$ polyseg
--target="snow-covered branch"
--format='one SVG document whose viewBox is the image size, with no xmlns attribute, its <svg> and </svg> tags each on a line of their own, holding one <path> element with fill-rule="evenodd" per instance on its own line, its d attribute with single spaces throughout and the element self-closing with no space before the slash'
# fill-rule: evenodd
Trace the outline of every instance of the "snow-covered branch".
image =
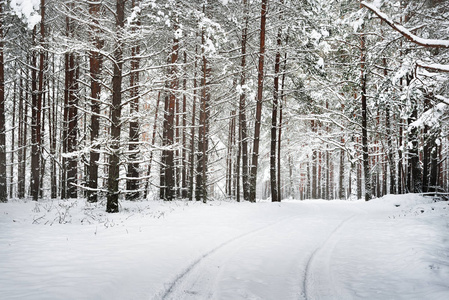
<svg viewBox="0 0 449 300">
<path fill-rule="evenodd" d="M 417 61 L 416 65 L 423 68 L 432 70 L 436 71 L 445 72 L 449 72 L 449 65 L 439 64 L 434 64 L 436 63 L 429 64 L 419 61 Z"/>
<path fill-rule="evenodd" d="M 397 31 L 410 41 L 421 46 L 427 47 L 438 48 L 449 48 L 449 41 L 447 40 L 431 39 L 427 39 L 419 37 L 414 34 L 409 30 L 403 26 L 399 24 L 397 24 L 392 20 L 384 13 L 380 11 L 377 7 L 365 1 L 361 1 L 361 5 L 365 7 L 371 11 L 375 14 L 382 20 L 395 30 Z"/>
</svg>

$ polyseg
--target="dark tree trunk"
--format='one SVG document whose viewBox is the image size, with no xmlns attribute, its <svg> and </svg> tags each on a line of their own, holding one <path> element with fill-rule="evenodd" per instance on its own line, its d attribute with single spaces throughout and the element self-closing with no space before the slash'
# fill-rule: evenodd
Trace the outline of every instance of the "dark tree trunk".
<svg viewBox="0 0 449 300">
<path fill-rule="evenodd" d="M 109 160 L 108 188 L 107 203 L 106 211 L 110 213 L 115 213 L 119 211 L 118 201 L 119 195 L 119 181 L 120 159 L 119 160 L 120 144 L 121 118 L 122 76 L 123 57 L 123 39 L 124 17 L 125 4 L 126 0 L 116 0 L 116 25 L 117 37 L 114 54 L 114 61 L 112 85 L 111 127 L 110 130 L 111 140 Z"/>
<path fill-rule="evenodd" d="M 26 97 L 24 98 L 24 91 L 27 84 L 23 84 L 24 79 L 21 76 L 19 83 L 20 87 L 19 96 L 19 119 L 18 154 L 18 161 L 19 159 L 18 167 L 17 182 L 18 198 L 21 199 L 25 197 L 25 183 L 26 185 L 25 176 L 26 163 L 27 153 L 26 148 L 27 126 L 27 118 L 28 108 L 26 99 L 28 94 L 29 93 L 25 93 Z M 26 80 L 28 83 L 28 72 L 26 72 Z M 23 71 L 21 75 L 23 77 Z"/>
<path fill-rule="evenodd" d="M 339 175 L 339 191 L 338 198 L 342 200 L 346 198 L 345 195 L 344 176 L 345 178 L 344 170 L 345 170 L 344 166 L 345 162 L 345 152 L 343 146 L 344 148 L 345 140 L 343 136 L 342 136 L 340 141 L 341 143 L 340 156 Z"/>
<path fill-rule="evenodd" d="M 56 145 L 57 138 L 56 133 L 57 135 L 57 130 L 58 126 L 57 121 L 57 113 L 56 109 L 57 105 L 56 100 L 57 102 L 56 92 L 57 88 L 56 83 L 56 79 L 57 78 L 53 77 L 52 84 L 52 99 L 51 106 L 48 112 L 49 128 L 49 142 L 50 146 L 51 166 L 50 174 L 51 190 L 51 198 L 53 199 L 57 198 L 57 164 L 56 151 L 57 143 Z M 55 59 L 53 54 L 52 65 L 52 70 L 55 74 Z"/>
<path fill-rule="evenodd" d="M 228 197 L 232 197 L 233 196 L 233 192 L 232 185 L 234 176 L 233 175 L 234 168 L 233 167 L 234 156 L 235 134 L 235 114 L 236 114 L 235 110 L 234 110 L 230 112 L 229 130 L 228 135 L 227 158 L 226 175 L 226 179 L 225 192 Z"/>
<path fill-rule="evenodd" d="M 168 82 L 167 80 L 165 83 L 164 102 L 163 119 L 163 123 L 162 146 L 167 147 L 168 141 L 167 137 L 168 127 L 168 108 L 169 98 L 167 90 L 169 89 Z M 160 191 L 159 195 L 160 199 L 165 200 L 166 186 L 165 176 L 166 172 L 166 165 L 168 150 L 164 149 L 161 153 L 160 177 Z"/>
<path fill-rule="evenodd" d="M 410 129 L 410 124 L 418 119 L 418 103 L 412 103 L 412 112 L 408 119 L 409 130 L 408 131 L 408 141 L 411 147 L 408 151 L 408 171 L 407 175 L 408 179 L 407 184 L 408 192 L 415 193 L 422 193 L 422 170 L 420 165 L 419 150 L 419 129 L 416 127 L 411 127 Z M 407 75 L 407 86 L 411 83 L 412 77 L 414 75 Z M 415 102 L 417 100 L 412 100 Z"/>
<path fill-rule="evenodd" d="M 272 202 L 280 202 L 277 177 L 280 174 L 276 174 L 277 169 L 276 164 L 276 149 L 278 145 L 276 138 L 278 137 L 277 133 L 278 125 L 277 116 L 278 112 L 279 100 L 279 78 L 281 53 L 280 52 L 282 32 L 279 28 L 277 38 L 277 51 L 275 56 L 274 77 L 274 83 L 273 100 L 272 113 L 271 136 L 270 161 L 270 176 L 271 194 Z"/>
<path fill-rule="evenodd" d="M 372 196 L 371 179 L 370 173 L 369 158 L 368 140 L 367 121 L 368 117 L 367 110 L 367 103 L 366 88 L 367 82 L 366 59 L 366 38 L 362 29 L 361 42 L 361 60 L 360 58 L 361 66 L 361 98 L 362 120 L 362 160 L 364 176 L 364 183 L 365 191 L 364 200 L 367 201 L 371 200 Z"/>
<path fill-rule="evenodd" d="M 139 110 L 139 101 L 140 95 L 139 88 L 140 80 L 139 76 L 140 60 L 140 48 L 138 40 L 137 45 L 132 48 L 131 52 L 132 58 L 131 63 L 130 86 L 130 99 L 131 97 L 130 108 L 131 120 L 129 126 L 129 145 L 128 149 L 130 154 L 129 157 L 129 161 L 127 173 L 127 180 L 126 184 L 127 188 L 127 194 L 126 196 L 128 200 L 134 200 L 138 199 L 140 195 L 139 188 L 139 171 L 138 154 L 139 132 L 139 124 L 137 114 Z M 132 25 L 132 32 L 135 32 L 141 24 L 138 15 L 136 23 Z M 132 6 L 133 8 L 138 6 L 138 0 L 132 0 Z"/>
<path fill-rule="evenodd" d="M 99 149 L 100 151 L 100 144 L 97 140 L 99 136 L 100 122 L 99 124 L 100 108 L 100 103 L 101 85 L 100 78 L 102 66 L 102 57 L 99 53 L 103 46 L 103 42 L 98 35 L 99 33 L 94 24 L 91 29 L 92 34 L 91 38 L 96 50 L 90 51 L 90 74 L 91 80 L 90 84 L 91 110 L 90 135 L 91 149 L 90 153 L 88 170 L 89 176 L 87 195 L 87 202 L 98 202 L 98 167 L 100 156 Z M 97 25 L 100 14 L 101 4 L 100 2 L 92 2 L 89 7 L 89 11 L 93 22 Z"/>
<path fill-rule="evenodd" d="M 70 52 L 69 57 L 69 89 L 68 93 L 69 97 L 68 120 L 67 153 L 74 153 L 77 149 L 77 141 L 78 119 L 78 98 L 77 94 L 78 88 L 78 66 L 76 55 Z M 77 162 L 78 164 L 77 156 L 72 155 L 68 158 L 67 181 L 67 198 L 77 198 Z"/>
<path fill-rule="evenodd" d="M 151 146 L 153 147 L 155 143 L 157 126 L 157 122 L 159 110 L 161 92 L 159 92 L 158 95 L 156 105 L 154 120 L 153 127 L 151 142 Z M 151 149 L 150 156 L 148 164 L 147 173 L 147 177 L 144 192 L 144 197 L 142 198 L 146 199 L 148 194 L 152 166 L 153 156 L 153 149 Z"/>
<path fill-rule="evenodd" d="M 182 184 L 181 186 L 182 190 L 181 195 L 183 199 L 188 198 L 187 177 L 187 146 L 186 133 L 187 127 L 186 129 L 187 123 L 187 95 L 186 97 L 187 89 L 187 71 L 184 71 L 183 86 L 183 97 L 182 120 L 182 161 L 181 163 L 182 167 L 182 171 L 181 178 Z M 188 52 L 184 51 L 184 63 L 186 69 L 187 67 L 187 53 Z"/>
<path fill-rule="evenodd" d="M 170 89 L 169 94 L 166 99 L 166 106 L 164 123 L 166 135 L 166 147 L 170 147 L 170 149 L 165 149 L 164 151 L 164 183 L 162 187 L 163 191 L 163 199 L 169 201 L 173 200 L 175 197 L 175 175 L 174 152 L 172 148 L 174 144 L 175 122 L 176 92 L 178 88 L 178 77 L 176 64 L 178 61 L 178 54 L 179 42 L 176 35 L 173 40 L 170 71 Z M 174 27 L 174 33 L 177 29 L 177 26 Z"/>
<path fill-rule="evenodd" d="M 197 165 L 196 188 L 195 194 L 196 200 L 206 203 L 208 195 L 207 185 L 208 155 L 208 138 L 209 132 L 208 119 L 209 103 L 210 97 L 208 87 L 209 70 L 208 67 L 204 47 L 202 47 L 202 67 L 201 90 L 201 95 L 200 114 L 199 123 L 198 146 Z M 202 46 L 205 45 L 205 33 L 203 28 L 201 38 L 202 42 Z M 205 5 L 203 5 L 203 13 L 205 13 Z"/>
<path fill-rule="evenodd" d="M 15 150 L 16 130 L 16 118 L 17 96 L 17 82 L 18 81 L 14 80 L 13 87 L 13 101 L 12 122 L 13 126 L 12 128 L 11 145 L 10 168 L 9 196 L 9 198 L 13 198 L 14 193 L 14 178 L 15 160 L 15 156 L 16 148 Z M 3 65 L 3 57 L 1 57 L 3 54 L 3 46 L 0 42 L 0 72 L 2 74 Z M 4 76 L 0 74 L 0 90 L 4 91 L 3 90 L 4 86 L 1 82 L 3 82 Z M 0 136 L 2 131 L 1 128 L 2 108 L 2 104 L 0 104 Z M 3 36 L 1 26 L 2 21 L 0 19 L 0 40 L 1 40 Z M 0 2 L 0 17 L 2 14 L 2 7 L 1 9 L 2 4 Z M 1 101 L 2 97 L 0 93 L 0 103 Z M 4 106 L 3 108 L 3 115 L 4 113 Z M 3 145 L 4 148 L 7 145 Z"/>
<path fill-rule="evenodd" d="M 193 82 L 194 91 L 193 94 L 192 115 L 191 124 L 191 141 L 190 148 L 189 169 L 189 186 L 188 197 L 191 202 L 194 196 L 195 166 L 195 137 L 196 115 L 196 109 L 197 87 L 197 72 L 198 64 L 197 66 L 198 56 L 198 46 L 196 46 L 195 49 L 194 75 Z"/>
<path fill-rule="evenodd" d="M 391 104 L 387 103 L 385 114 L 386 114 L 386 121 L 385 119 L 386 124 L 387 144 L 388 149 L 387 150 L 387 156 L 389 168 L 390 175 L 389 180 L 390 180 L 389 189 L 389 193 L 391 194 L 395 194 L 396 192 L 395 180 L 396 176 L 395 177 L 396 171 L 396 166 L 394 158 L 393 143 L 393 139 L 391 127 L 390 116 L 390 105 Z M 386 180 L 386 177 L 383 179 Z"/>
<path fill-rule="evenodd" d="M 43 91 L 43 81 L 44 61 L 45 55 L 42 48 L 39 54 L 39 68 L 37 65 L 37 53 L 33 54 L 32 63 L 33 68 L 32 71 L 32 117 L 31 140 L 32 144 L 31 155 L 31 194 L 34 201 L 37 201 L 40 195 L 41 153 L 41 115 Z M 40 27 L 40 42 L 42 47 L 44 46 L 45 36 L 45 0 L 41 0 L 40 3 L 41 16 Z M 36 25 L 33 31 L 34 40 L 36 43 L 37 29 Z"/>
<path fill-rule="evenodd" d="M 262 0 L 261 9 L 260 41 L 259 55 L 258 74 L 258 87 L 256 103 L 256 110 L 255 121 L 254 136 L 252 157 L 252 161 L 250 177 L 250 184 L 249 188 L 250 192 L 249 199 L 250 202 L 256 202 L 257 173 L 259 152 L 261 117 L 262 111 L 263 93 L 264 73 L 265 42 L 265 30 L 266 24 L 267 4 L 268 0 Z"/>
<path fill-rule="evenodd" d="M 281 84 L 281 90 L 279 106 L 279 120 L 278 141 L 277 164 L 277 176 L 278 194 L 279 200 L 282 200 L 281 171 L 281 147 L 282 141 L 281 136 L 282 138 L 283 114 L 283 106 L 284 96 L 285 80 L 287 67 L 287 51 L 284 55 L 284 61 L 282 77 Z M 285 42 L 287 45 L 288 41 L 288 37 L 287 35 Z"/>
<path fill-rule="evenodd" d="M 248 18 L 248 7 L 247 0 L 243 0 L 244 20 L 244 26 L 242 32 L 241 52 L 242 56 L 241 63 L 241 76 L 240 81 L 241 91 L 239 105 L 239 148 L 238 152 L 239 156 L 237 159 L 238 167 L 238 172 L 240 172 L 240 162 L 242 165 L 242 183 L 244 200 L 249 201 L 249 183 L 248 154 L 248 150 L 246 112 L 246 93 L 245 89 L 246 79 L 246 60 L 247 52 L 246 54 L 247 40 Z M 238 188 L 236 192 L 237 194 L 237 201 L 240 201 L 240 189 Z M 240 174 L 237 174 L 237 180 L 240 181 Z"/>
<path fill-rule="evenodd" d="M 6 155 L 6 130 L 5 125 L 6 121 L 5 114 L 5 93 L 4 70 L 4 32 L 3 28 L 4 20 L 4 14 L 3 9 L 4 1 L 1 1 L 0 4 L 0 202 L 7 202 L 7 194 Z"/>
<path fill-rule="evenodd" d="M 64 91 L 63 119 L 62 140 L 62 152 L 67 154 L 68 150 L 68 135 L 69 113 L 69 92 L 70 84 L 69 77 L 70 79 L 69 70 L 70 69 L 69 62 L 69 55 L 67 52 L 65 55 L 65 63 L 64 70 L 65 74 Z M 67 169 L 68 171 L 67 162 L 68 160 L 64 155 L 62 159 L 61 178 L 60 182 L 61 186 L 61 198 L 63 199 L 67 198 Z M 66 25 L 68 22 L 66 19 Z"/>
</svg>

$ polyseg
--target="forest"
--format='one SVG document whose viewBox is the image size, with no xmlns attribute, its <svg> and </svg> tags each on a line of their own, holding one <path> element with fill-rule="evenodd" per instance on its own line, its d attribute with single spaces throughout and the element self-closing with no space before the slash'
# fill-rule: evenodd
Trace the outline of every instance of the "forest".
<svg viewBox="0 0 449 300">
<path fill-rule="evenodd" d="M 186 199 L 204 202 L 222 198 L 252 202 L 263 198 L 274 202 L 286 199 L 371 199 L 390 194 L 419 193 L 444 195 L 449 189 L 449 1 L 439 0 L 361 1 L 345 0 L 0 0 L 0 202 L 16 199 L 68 199 L 85 198 L 89 202 L 104 201 L 106 212 L 119 212 L 119 200 L 161 199 L 165 200 Z"/>
</svg>

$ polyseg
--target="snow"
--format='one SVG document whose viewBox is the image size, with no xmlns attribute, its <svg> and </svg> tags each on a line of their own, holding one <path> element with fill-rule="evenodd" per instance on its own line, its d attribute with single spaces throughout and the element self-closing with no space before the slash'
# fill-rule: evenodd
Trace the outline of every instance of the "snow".
<svg viewBox="0 0 449 300">
<path fill-rule="evenodd" d="M 40 22 L 41 18 L 41 17 L 37 11 L 39 10 L 40 4 L 40 0 L 11 0 L 10 5 L 13 10 L 16 14 L 17 16 L 25 18 L 28 24 L 28 28 L 31 29 Z"/>
<path fill-rule="evenodd" d="M 449 72 L 449 65 L 442 64 L 438 64 L 434 63 L 429 64 L 422 62 L 418 61 L 417 64 L 421 67 L 430 69 L 437 70 L 444 72 Z"/>
<path fill-rule="evenodd" d="M 449 204 L 445 202 L 411 194 L 398 196 L 388 196 L 368 202 L 358 201 L 288 201 L 280 203 L 259 202 L 254 204 L 222 201 L 212 201 L 207 204 L 184 201 L 121 202 L 121 212 L 117 214 L 105 214 L 104 203 L 89 204 L 82 200 L 32 202 L 12 201 L 0 205 L 0 299 L 449 299 Z"/>
<path fill-rule="evenodd" d="M 361 4 L 373 12 L 383 20 L 390 26 L 397 31 L 407 38 L 411 41 L 420 45 L 430 47 L 440 47 L 449 48 L 449 40 L 435 39 L 426 39 L 415 35 L 409 30 L 403 26 L 394 22 L 385 13 L 381 12 L 375 4 L 367 3 L 366 1 L 362 1 Z"/>
</svg>

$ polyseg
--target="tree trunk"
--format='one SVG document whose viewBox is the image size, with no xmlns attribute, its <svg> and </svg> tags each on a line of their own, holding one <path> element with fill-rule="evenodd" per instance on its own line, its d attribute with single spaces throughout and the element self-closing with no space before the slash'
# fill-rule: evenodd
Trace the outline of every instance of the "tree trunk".
<svg viewBox="0 0 449 300">
<path fill-rule="evenodd" d="M 278 144 L 276 139 L 277 137 L 277 131 L 278 125 L 277 118 L 279 102 L 279 83 L 280 61 L 281 56 L 280 51 L 282 34 L 282 30 L 279 28 L 277 38 L 277 51 L 275 56 L 274 77 L 274 83 L 273 100 L 272 113 L 271 136 L 270 163 L 270 176 L 271 194 L 272 202 L 280 202 L 277 177 L 280 174 L 276 174 L 277 169 L 276 164 L 276 149 Z"/>
<path fill-rule="evenodd" d="M 179 41 L 175 33 L 173 40 L 171 57 L 170 76 L 170 89 L 167 101 L 166 110 L 164 115 L 166 119 L 165 121 L 166 129 L 166 147 L 170 147 L 170 149 L 165 149 L 164 174 L 164 184 L 162 188 L 164 189 L 164 200 L 170 201 L 175 198 L 175 172 L 174 151 L 172 148 L 174 144 L 175 122 L 176 92 L 178 88 L 178 77 L 176 65 L 178 61 L 178 55 Z M 175 25 L 174 32 L 177 32 L 177 25 Z"/>
<path fill-rule="evenodd" d="M 4 20 L 4 14 L 3 9 L 4 1 L 0 1 L 0 202 L 7 202 L 7 187 L 6 160 L 6 130 L 5 123 L 6 125 L 5 106 L 5 93 L 4 70 L 4 32 L 3 28 Z"/>
<path fill-rule="evenodd" d="M 116 25 L 117 37 L 113 58 L 114 56 L 112 87 L 111 125 L 110 131 L 111 137 L 111 142 L 109 160 L 108 188 L 107 203 L 106 211 L 110 213 L 115 213 L 119 211 L 118 203 L 119 193 L 119 181 L 120 159 L 119 160 L 120 144 L 121 118 L 122 75 L 123 57 L 123 39 L 124 17 L 125 4 L 126 0 L 116 0 Z"/>
<path fill-rule="evenodd" d="M 249 199 L 250 202 L 255 202 L 256 200 L 257 173 L 259 152 L 260 134 L 261 120 L 262 108 L 263 94 L 264 72 L 265 43 L 265 30 L 266 24 L 267 4 L 268 0 L 262 0 L 261 9 L 260 37 L 259 59 L 258 70 L 258 87 L 256 103 L 256 110 L 255 123 L 254 136 L 252 157 L 252 161 L 250 177 L 250 184 L 249 188 L 250 192 Z"/>
<path fill-rule="evenodd" d="M 37 201 L 40 195 L 41 151 L 41 112 L 42 106 L 43 84 L 44 59 L 45 55 L 42 48 L 39 54 L 39 68 L 37 65 L 37 54 L 34 52 L 32 59 L 32 105 L 32 115 L 31 138 L 32 147 L 31 152 L 31 194 L 34 201 Z M 42 47 L 44 46 L 45 34 L 45 30 L 44 26 L 45 22 L 45 0 L 41 0 L 40 3 L 41 16 L 40 27 L 40 43 Z M 35 26 L 33 32 L 33 39 L 36 44 L 37 30 L 37 26 Z"/>
<path fill-rule="evenodd" d="M 95 48 L 95 50 L 91 51 L 89 60 L 90 66 L 90 75 L 91 79 L 90 86 L 91 108 L 90 137 L 91 146 L 88 169 L 89 177 L 87 195 L 87 202 L 98 202 L 98 165 L 100 157 L 100 144 L 97 140 L 99 136 L 100 125 L 99 121 L 100 109 L 100 103 L 101 85 L 100 78 L 102 66 L 102 58 L 100 51 L 103 46 L 103 42 L 98 35 L 99 35 L 99 31 L 94 27 L 97 25 L 92 25 L 91 30 L 91 38 Z M 100 15 L 101 3 L 99 2 L 92 2 L 89 6 L 89 12 L 93 23 L 98 25 L 98 19 Z"/>
<path fill-rule="evenodd" d="M 208 155 L 208 140 L 209 134 L 208 121 L 209 101 L 210 97 L 208 88 L 209 68 L 208 70 L 207 59 L 205 54 L 205 50 L 202 46 L 202 67 L 201 90 L 201 99 L 199 125 L 198 144 L 197 169 L 196 190 L 195 195 L 197 200 L 206 203 L 208 195 L 207 185 Z M 201 38 L 202 44 L 203 47 L 205 45 L 205 33 L 203 28 Z M 205 13 L 205 5 L 203 5 L 203 13 Z"/>
<path fill-rule="evenodd" d="M 77 141 L 78 119 L 78 97 L 76 94 L 78 90 L 78 66 L 76 55 L 73 53 L 69 53 L 69 89 L 68 93 L 69 97 L 68 120 L 67 152 L 72 154 L 68 158 L 67 183 L 67 198 L 77 198 L 77 162 L 78 164 L 77 156 L 73 155 L 73 154 L 77 149 Z"/>
<path fill-rule="evenodd" d="M 343 146 L 344 148 L 345 141 L 344 137 L 342 136 L 340 141 L 341 143 L 340 155 L 339 176 L 339 191 L 338 198 L 342 200 L 346 198 L 345 195 L 344 176 L 345 178 L 344 170 L 346 169 L 344 168 L 345 162 L 345 152 Z M 342 134 L 343 135 L 343 131 Z"/>
<path fill-rule="evenodd" d="M 241 72 L 240 83 L 241 91 L 239 105 L 239 151 L 238 149 L 239 157 L 236 159 L 239 165 L 238 170 L 240 173 L 240 156 L 241 154 L 241 159 L 242 169 L 241 167 L 242 177 L 243 197 L 245 201 L 249 201 L 249 183 L 248 154 L 248 150 L 246 112 L 246 93 L 245 89 L 246 81 L 246 60 L 247 52 L 246 54 L 247 40 L 248 18 L 248 7 L 247 0 L 243 0 L 244 22 L 244 26 L 242 30 L 241 55 L 242 55 L 241 62 Z M 240 201 L 240 189 L 237 189 L 237 201 L 241 202 Z M 238 174 L 238 180 L 240 180 L 240 174 Z"/>
<path fill-rule="evenodd" d="M 287 52 L 285 52 L 284 57 L 283 71 L 282 75 L 281 86 L 281 92 L 279 106 L 279 119 L 278 142 L 277 165 L 277 172 L 278 196 L 280 201 L 282 200 L 281 171 L 281 147 L 282 141 L 281 136 L 282 138 L 283 118 L 283 106 L 284 96 L 285 81 L 287 66 Z M 287 35 L 285 42 L 287 45 L 288 43 L 288 37 Z"/>
<path fill-rule="evenodd" d="M 188 198 L 187 177 L 187 146 L 186 133 L 187 127 L 186 129 L 187 123 L 187 95 L 186 97 L 187 89 L 187 72 L 185 69 L 184 73 L 183 84 L 183 97 L 182 120 L 182 164 L 182 171 L 181 178 L 182 184 L 181 186 L 182 190 L 181 195 L 183 199 Z M 184 65 L 185 65 L 184 69 L 187 68 L 187 53 L 188 52 L 184 51 Z"/>
<path fill-rule="evenodd" d="M 139 188 L 139 163 L 137 162 L 138 158 L 139 128 L 138 116 L 136 115 L 139 111 L 139 105 L 140 93 L 139 88 L 140 80 L 139 76 L 140 60 L 140 50 L 139 41 L 136 41 L 136 46 L 132 47 L 131 54 L 132 57 L 131 62 L 130 87 L 130 114 L 131 120 L 129 126 L 129 145 L 128 150 L 130 154 L 127 173 L 127 182 L 126 180 L 127 191 L 126 198 L 129 200 L 134 200 L 138 199 L 140 195 Z M 132 24 L 132 32 L 135 33 L 141 24 L 138 15 L 137 17 L 137 21 Z M 139 3 L 139 0 L 132 0 L 132 7 L 138 7 Z"/>
<path fill-rule="evenodd" d="M 154 119 L 152 136 L 151 141 L 151 146 L 153 147 L 155 143 L 157 126 L 157 122 L 159 110 L 161 92 L 158 92 L 157 100 L 156 105 Z M 152 164 L 154 149 L 151 149 L 150 156 L 148 164 L 147 172 L 147 176 L 146 183 L 144 191 L 144 197 L 142 198 L 146 199 L 148 194 L 150 180 L 151 174 Z"/>
<path fill-rule="evenodd" d="M 195 46 L 195 55 L 194 70 L 193 85 L 194 89 L 193 94 L 192 114 L 191 125 L 191 140 L 190 149 L 189 168 L 190 166 L 189 173 L 189 186 L 188 197 L 191 202 L 194 196 L 194 189 L 195 167 L 195 136 L 196 114 L 196 109 L 197 87 L 197 70 L 198 66 L 197 64 L 198 46 Z"/>
<path fill-rule="evenodd" d="M 21 77 L 19 83 L 20 87 L 19 98 L 19 129 L 18 160 L 19 160 L 18 167 L 17 182 L 18 198 L 21 199 L 25 197 L 25 186 L 26 182 L 25 177 L 26 162 L 27 156 L 26 146 L 27 128 L 27 121 L 28 107 L 26 99 L 28 98 L 28 93 L 25 93 L 25 98 L 24 95 L 25 86 L 28 86 L 28 84 L 23 84 L 24 79 Z M 28 82 L 28 77 L 29 72 L 26 72 L 25 77 L 26 75 L 25 81 Z M 21 76 L 24 76 L 23 71 L 21 72 Z"/>
<path fill-rule="evenodd" d="M 56 100 L 57 102 L 56 92 L 57 88 L 55 75 L 52 80 L 52 99 L 50 108 L 48 112 L 49 128 L 49 142 L 50 146 L 51 168 L 50 172 L 51 194 L 51 199 L 57 198 L 57 167 L 56 148 L 57 134 L 56 136 L 58 126 L 57 121 L 57 114 L 56 109 L 57 105 Z M 55 74 L 55 58 L 53 53 L 52 60 L 52 70 Z"/>
<path fill-rule="evenodd" d="M 364 197 L 365 201 L 371 200 L 372 196 L 370 169 L 369 162 L 367 121 L 368 117 L 367 112 L 367 106 L 366 87 L 367 83 L 366 60 L 366 39 L 362 28 L 361 41 L 361 56 L 360 60 L 361 64 L 361 97 L 362 119 L 362 151 L 364 179 L 365 195 Z"/>
</svg>

